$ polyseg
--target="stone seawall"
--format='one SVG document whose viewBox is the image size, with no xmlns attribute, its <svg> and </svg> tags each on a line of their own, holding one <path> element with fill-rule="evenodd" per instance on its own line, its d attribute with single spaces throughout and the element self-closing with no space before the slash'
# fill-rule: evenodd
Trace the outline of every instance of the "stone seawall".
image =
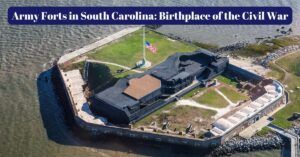
<svg viewBox="0 0 300 157">
<path fill-rule="evenodd" d="M 284 141 L 281 136 L 273 134 L 271 134 L 264 137 L 257 136 L 249 139 L 233 138 L 217 148 L 210 154 L 213 156 L 219 156 L 230 155 L 234 153 L 241 152 L 247 152 L 263 150 L 279 149 L 283 146 L 284 142 Z"/>
</svg>

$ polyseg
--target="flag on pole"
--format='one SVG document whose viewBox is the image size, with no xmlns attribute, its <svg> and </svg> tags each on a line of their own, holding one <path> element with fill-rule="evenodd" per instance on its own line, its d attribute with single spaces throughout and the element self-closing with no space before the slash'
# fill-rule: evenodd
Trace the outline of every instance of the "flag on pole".
<svg viewBox="0 0 300 157">
<path fill-rule="evenodd" d="M 147 49 L 149 49 L 152 53 L 156 53 L 157 50 L 158 49 L 149 42 L 147 40 L 145 43 Z"/>
</svg>

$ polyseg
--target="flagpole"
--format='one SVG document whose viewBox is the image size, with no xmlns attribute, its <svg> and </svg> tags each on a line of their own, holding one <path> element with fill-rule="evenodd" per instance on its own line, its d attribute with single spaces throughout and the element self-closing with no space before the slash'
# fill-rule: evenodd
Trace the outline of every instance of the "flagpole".
<svg viewBox="0 0 300 157">
<path fill-rule="evenodd" d="M 145 26 L 143 26 L 143 58 L 144 62 L 146 62 L 145 49 Z"/>
<path fill-rule="evenodd" d="M 151 67 L 151 62 L 146 60 L 146 51 L 145 53 L 146 49 L 145 51 L 146 47 L 145 34 L 145 27 L 144 25 L 142 29 L 143 33 L 142 31 L 143 35 L 143 39 L 142 41 L 143 47 L 141 48 L 143 48 L 142 52 L 143 50 L 142 54 L 143 52 L 143 56 L 142 60 L 138 61 L 136 64 L 137 67 L 142 68 L 146 68 Z"/>
</svg>

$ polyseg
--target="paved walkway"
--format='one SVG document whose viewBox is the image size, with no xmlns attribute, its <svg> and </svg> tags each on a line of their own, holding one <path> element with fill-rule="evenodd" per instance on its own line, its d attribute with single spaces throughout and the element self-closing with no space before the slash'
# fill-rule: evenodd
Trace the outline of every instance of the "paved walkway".
<svg viewBox="0 0 300 157">
<path fill-rule="evenodd" d="M 58 59 L 58 64 L 61 64 L 74 58 L 84 54 L 92 50 L 100 47 L 101 46 L 111 42 L 115 40 L 133 32 L 136 31 L 142 27 L 139 26 L 137 27 L 132 27 L 124 29 L 114 34 L 110 35 L 109 36 L 95 42 L 91 44 L 85 46 L 81 48 L 70 53 L 68 53 L 60 57 L 59 61 Z"/>
<path fill-rule="evenodd" d="M 233 103 L 232 101 L 228 99 L 229 98 L 222 93 L 222 92 L 217 89 L 214 90 L 225 99 L 229 104 L 229 105 L 234 107 L 238 104 Z"/>
<path fill-rule="evenodd" d="M 258 132 L 259 131 L 264 127 L 270 124 L 271 122 L 271 121 L 267 119 L 270 117 L 266 116 L 264 116 L 256 122 L 245 129 L 241 132 L 240 131 L 239 136 L 243 137 L 244 138 L 248 139 Z"/>
<path fill-rule="evenodd" d="M 191 106 L 201 108 L 211 110 L 215 110 L 213 111 L 219 112 L 220 110 L 220 108 L 217 108 L 211 107 L 207 105 L 203 105 L 193 100 L 189 99 L 183 99 L 178 101 L 177 100 L 176 105 L 185 106 Z"/>
<path fill-rule="evenodd" d="M 215 116 L 214 114 L 214 119 L 217 119 L 221 117 L 231 111 L 233 107 L 229 105 L 228 106 L 224 108 L 220 108 L 210 107 L 209 105 L 201 104 L 191 99 L 182 99 L 177 101 L 176 105 L 184 105 L 196 107 L 215 111 L 218 113 Z"/>
<path fill-rule="evenodd" d="M 217 89 L 214 89 L 217 93 L 221 95 L 229 104 L 229 105 L 223 108 L 221 108 L 211 107 L 210 105 L 202 104 L 199 103 L 191 99 L 182 99 L 177 101 L 176 105 L 185 105 L 190 106 L 197 107 L 210 110 L 216 111 L 217 113 L 214 117 L 214 119 L 217 119 L 221 117 L 229 112 L 235 107 L 236 107 L 236 104 L 234 103 L 225 96 L 222 92 Z"/>
<path fill-rule="evenodd" d="M 93 60 L 87 59 L 89 60 L 85 60 L 88 62 L 95 63 L 105 64 L 117 66 L 125 69 L 128 70 L 138 73 L 143 73 L 143 71 L 133 69 L 129 67 L 122 65 L 110 62 L 101 61 L 97 60 Z"/>
</svg>

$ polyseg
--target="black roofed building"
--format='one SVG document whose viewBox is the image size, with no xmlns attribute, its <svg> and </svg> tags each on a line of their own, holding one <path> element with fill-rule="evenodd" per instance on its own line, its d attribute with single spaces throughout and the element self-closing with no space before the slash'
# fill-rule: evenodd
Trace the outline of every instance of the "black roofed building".
<svg viewBox="0 0 300 157">
<path fill-rule="evenodd" d="M 218 56 L 206 50 L 199 50 L 194 52 L 188 53 L 177 53 L 171 56 L 165 61 L 149 70 L 149 73 L 158 78 L 162 80 L 162 87 L 163 93 L 167 94 L 171 94 L 177 92 L 192 83 L 192 81 L 196 79 L 204 84 L 209 80 L 218 75 L 224 71 L 228 64 L 228 58 Z"/>
<path fill-rule="evenodd" d="M 132 79 L 126 78 L 120 79 L 115 85 L 107 89 L 102 92 L 96 94 L 92 99 L 92 106 L 96 112 L 108 118 L 110 122 L 117 124 L 128 124 L 131 120 L 130 115 L 138 111 L 142 107 L 153 100 L 161 95 L 161 84 L 160 80 L 156 79 L 156 78 L 149 75 L 145 75 L 139 78 L 130 78 Z"/>
<path fill-rule="evenodd" d="M 91 100 L 93 110 L 102 116 L 106 117 L 111 122 L 115 124 L 127 124 L 134 120 L 135 116 L 131 115 L 138 113 L 143 108 L 147 106 L 149 107 L 153 101 L 157 100 L 160 96 L 173 94 L 190 85 L 195 80 L 199 81 L 203 84 L 210 80 L 224 71 L 228 64 L 228 58 L 224 57 L 220 57 L 208 51 L 202 49 L 197 51 L 189 53 L 176 53 L 168 58 L 160 64 L 150 69 L 143 74 L 131 75 L 125 78 L 120 79 L 115 85 L 95 95 Z M 151 113 L 143 111 L 142 113 L 146 115 Z"/>
</svg>

